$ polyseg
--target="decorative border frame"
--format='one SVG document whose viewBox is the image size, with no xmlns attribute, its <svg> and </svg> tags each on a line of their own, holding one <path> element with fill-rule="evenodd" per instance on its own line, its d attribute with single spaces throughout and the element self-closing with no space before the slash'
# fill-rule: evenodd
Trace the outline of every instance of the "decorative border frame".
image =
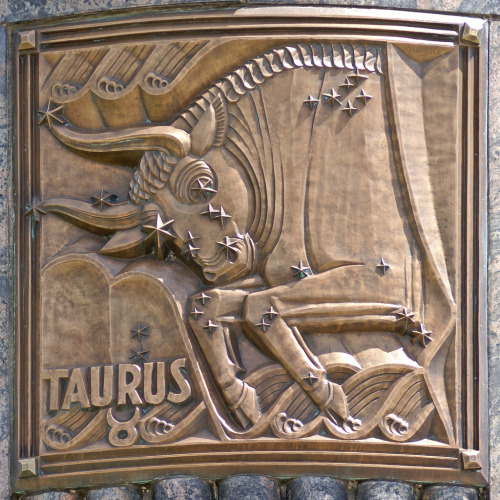
<svg viewBox="0 0 500 500">
<path fill-rule="evenodd" d="M 307 473 L 330 474 L 351 479 L 388 477 L 416 481 L 454 481 L 482 486 L 488 482 L 487 396 L 486 261 L 487 243 L 486 210 L 487 201 L 486 136 L 487 97 L 486 76 L 487 28 L 482 20 L 456 16 L 356 8 L 264 7 L 233 10 L 197 11 L 123 18 L 112 22 L 84 22 L 77 24 L 55 24 L 16 31 L 15 71 L 17 83 L 12 95 L 16 105 L 16 148 L 14 154 L 15 290 L 15 372 L 16 380 L 12 474 L 13 490 L 20 491 L 72 487 L 122 481 L 146 481 L 161 475 L 186 473 L 206 477 L 221 477 L 234 472 L 250 472 L 289 476 Z M 40 343 L 38 327 L 39 270 L 37 249 L 39 235 L 31 218 L 25 218 L 26 207 L 39 192 L 39 136 L 37 126 L 38 54 L 46 50 L 88 46 L 119 41 L 124 36 L 133 41 L 155 37 L 174 40 L 187 34 L 193 38 L 216 36 L 221 32 L 240 37 L 282 38 L 285 30 L 287 39 L 297 38 L 350 40 L 353 36 L 366 40 L 459 46 L 462 53 L 462 166 L 457 204 L 461 207 L 462 244 L 458 261 L 461 265 L 462 293 L 457 332 L 461 342 L 462 356 L 457 355 L 458 379 L 463 381 L 458 406 L 460 448 L 390 443 L 366 443 L 362 453 L 357 442 L 335 442 L 337 449 L 332 451 L 331 443 L 300 441 L 300 456 L 290 445 L 263 439 L 252 441 L 252 451 L 248 453 L 248 441 L 209 443 L 198 446 L 181 444 L 137 447 L 134 455 L 119 449 L 104 451 L 54 452 L 40 458 L 38 447 L 38 411 L 39 387 L 35 380 L 40 368 L 37 354 Z"/>
</svg>

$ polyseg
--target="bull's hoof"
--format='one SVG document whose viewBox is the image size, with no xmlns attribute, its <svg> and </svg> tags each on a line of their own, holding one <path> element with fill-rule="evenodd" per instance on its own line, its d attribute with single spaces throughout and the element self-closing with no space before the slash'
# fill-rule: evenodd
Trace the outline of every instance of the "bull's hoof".
<svg viewBox="0 0 500 500">
<path fill-rule="evenodd" d="M 357 431 L 361 426 L 362 423 L 361 420 L 354 418 L 350 416 L 343 422 L 342 426 L 345 432 L 349 433 Z"/>
<path fill-rule="evenodd" d="M 255 389 L 247 384 L 243 382 L 243 389 L 237 402 L 229 408 L 233 417 L 240 426 L 244 429 L 256 423 L 261 416 L 260 407 Z"/>
<path fill-rule="evenodd" d="M 361 421 L 352 417 L 349 413 L 347 398 L 341 386 L 332 382 L 328 381 L 330 393 L 329 399 L 323 409 L 328 415 L 334 423 L 342 427 L 345 432 L 355 432 L 361 425 Z"/>
</svg>

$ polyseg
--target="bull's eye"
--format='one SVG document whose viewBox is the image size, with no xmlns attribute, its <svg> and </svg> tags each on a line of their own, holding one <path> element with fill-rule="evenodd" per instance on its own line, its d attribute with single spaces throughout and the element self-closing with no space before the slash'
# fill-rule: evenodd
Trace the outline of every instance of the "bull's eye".
<svg viewBox="0 0 500 500">
<path fill-rule="evenodd" d="M 213 188 L 213 184 L 212 179 L 205 176 L 201 176 L 195 180 L 194 185 L 190 186 L 190 191 L 193 192 L 197 199 L 201 200 L 205 200 L 211 198 L 217 191 Z"/>
<path fill-rule="evenodd" d="M 207 163 L 199 160 L 193 161 L 181 161 L 176 166 L 170 178 L 169 184 L 172 192 L 179 201 L 189 204 L 195 204 L 205 202 L 217 193 L 216 179 L 214 173 Z"/>
</svg>

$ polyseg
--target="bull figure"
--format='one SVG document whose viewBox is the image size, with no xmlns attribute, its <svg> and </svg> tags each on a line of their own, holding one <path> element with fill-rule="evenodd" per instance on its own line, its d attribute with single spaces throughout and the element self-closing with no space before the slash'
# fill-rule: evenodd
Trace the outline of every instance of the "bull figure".
<svg viewBox="0 0 500 500">
<path fill-rule="evenodd" d="M 156 257 L 164 260 L 166 247 L 198 273 L 209 287 L 191 298 L 187 315 L 217 388 L 236 422 L 243 428 L 256 423 L 261 414 L 256 390 L 238 377 L 241 368 L 231 342 L 231 330 L 241 327 L 250 340 L 267 356 L 278 361 L 331 421 L 350 434 L 362 423 L 351 417 L 343 387 L 327 379 L 325 369 L 307 345 L 304 334 L 337 333 L 349 352 L 360 352 L 372 333 L 379 344 L 404 346 L 386 348 L 394 362 L 410 359 L 427 368 L 445 358 L 438 354 L 451 333 L 454 311 L 433 204 L 422 125 L 415 106 L 400 114 L 401 92 L 395 68 L 406 71 L 401 59 L 383 52 L 382 48 L 324 44 L 298 44 L 272 50 L 246 63 L 218 82 L 167 125 L 148 125 L 101 131 L 81 130 L 65 122 L 49 108 L 44 117 L 52 133 L 66 146 L 86 154 L 141 154 L 132 179 L 127 203 L 114 202 L 106 192 L 91 203 L 65 198 L 43 200 L 38 208 L 58 215 L 95 233 L 112 236 L 99 253 L 120 258 L 133 258 L 154 250 Z M 449 416 L 442 389 L 429 379 L 430 391 L 450 435 Z M 408 70 L 405 93 L 414 100 L 420 81 Z M 405 140 L 406 128 L 413 139 Z"/>
</svg>

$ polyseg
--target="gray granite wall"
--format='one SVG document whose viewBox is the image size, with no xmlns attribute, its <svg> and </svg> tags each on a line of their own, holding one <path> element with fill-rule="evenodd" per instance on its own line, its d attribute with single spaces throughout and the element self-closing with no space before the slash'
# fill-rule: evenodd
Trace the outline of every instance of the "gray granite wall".
<svg viewBox="0 0 500 500">
<path fill-rule="evenodd" d="M 10 210 L 12 162 L 9 145 L 13 136 L 9 133 L 12 105 L 8 98 L 8 80 L 10 71 L 8 66 L 9 24 L 41 20 L 46 18 L 81 14 L 94 15 L 105 12 L 115 14 L 130 13 L 132 9 L 157 9 L 163 6 L 178 8 L 206 5 L 216 8 L 223 6 L 237 7 L 278 4 L 349 6 L 406 9 L 444 13 L 459 13 L 476 15 L 489 18 L 489 26 L 488 175 L 488 337 L 490 389 L 489 403 L 490 439 L 490 499 L 500 499 L 500 384 L 500 0 L 276 0 L 270 1 L 254 0 L 45 0 L 0 0 L 0 281 L 0 499 L 9 498 L 9 431 L 11 415 L 11 397 L 13 329 L 10 293 L 13 270 L 10 266 L 12 245 L 9 238 L 12 215 Z M 192 497 L 184 493 L 185 484 L 161 483 L 140 490 L 128 487 L 86 492 L 77 495 L 70 492 L 45 494 L 32 497 L 41 500 L 68 500 L 82 496 L 90 499 L 163 498 L 209 499 L 217 490 L 221 499 L 265 498 L 260 496 L 244 496 L 241 489 L 232 496 L 231 489 L 238 488 L 237 481 L 229 481 L 218 486 L 194 485 Z M 380 483 L 374 484 L 369 482 L 357 488 L 356 498 L 422 498 L 427 500 L 479 498 L 475 489 L 436 486 L 422 490 L 402 484 Z M 261 484 L 269 488 L 269 498 L 287 498 L 294 500 L 308 497 L 317 487 L 317 499 L 355 498 L 354 490 L 339 482 L 326 487 L 328 491 L 320 492 L 325 482 L 308 480 L 284 485 L 270 479 Z"/>
<path fill-rule="evenodd" d="M 0 499 L 8 498 L 9 484 L 9 444 L 10 440 L 9 433 L 10 401 L 10 374 L 12 351 L 10 344 L 11 333 L 9 307 L 9 277 L 11 273 L 9 266 L 9 219 L 10 213 L 9 209 L 10 191 L 9 175 L 10 170 L 9 139 L 9 107 L 7 91 L 7 34 L 5 24 L 1 24 L 0 29 L 0 162 Z"/>
<path fill-rule="evenodd" d="M 51 17 L 64 16 L 71 16 L 77 14 L 85 14 L 133 9 L 150 8 L 161 6 L 169 6 L 202 5 L 211 4 L 216 6 L 225 5 L 259 5 L 318 5 L 341 6 L 371 7 L 439 12 L 444 13 L 463 13 L 476 15 L 489 16 L 500 15 L 500 2 L 496 0 L 272 0 L 138 0 L 0 0 L 0 10 L 2 22 L 10 23 L 35 20 Z"/>
</svg>

